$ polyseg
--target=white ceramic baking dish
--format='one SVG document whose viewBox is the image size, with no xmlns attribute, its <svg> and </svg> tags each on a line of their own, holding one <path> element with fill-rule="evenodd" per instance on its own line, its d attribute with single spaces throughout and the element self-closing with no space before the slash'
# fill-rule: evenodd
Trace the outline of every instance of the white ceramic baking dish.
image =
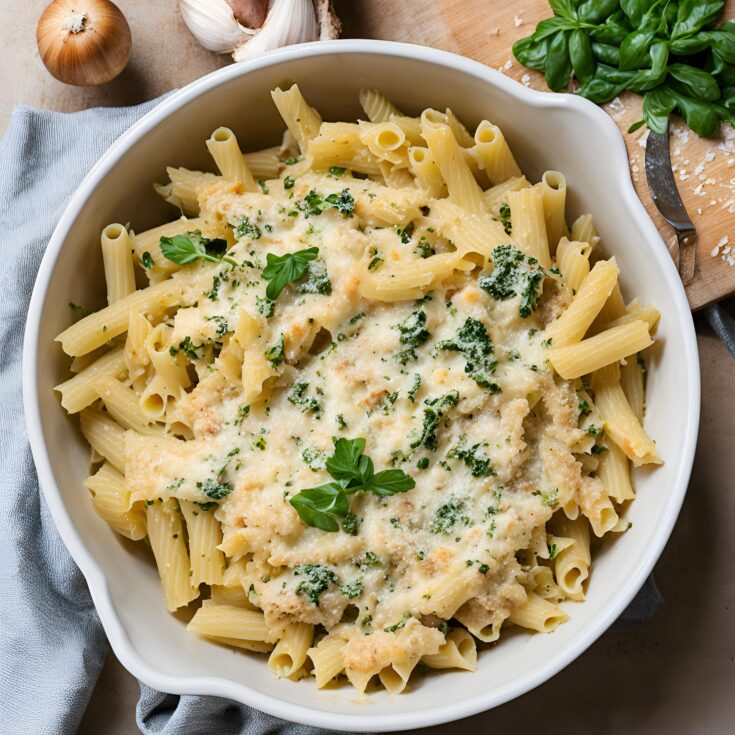
<svg viewBox="0 0 735 735">
<path fill-rule="evenodd" d="M 697 344 L 686 297 L 666 248 L 632 188 L 623 138 L 612 120 L 593 104 L 572 95 L 537 93 L 480 64 L 455 55 L 420 46 L 365 40 L 296 45 L 214 72 L 170 96 L 119 138 L 84 180 L 61 217 L 40 267 L 29 311 L 24 350 L 24 396 L 28 431 L 40 482 L 60 534 L 84 574 L 112 647 L 124 666 L 146 683 L 166 692 L 208 694 L 231 698 L 287 719 L 333 729 L 386 731 L 426 726 L 461 718 L 494 707 L 535 687 L 563 668 L 595 641 L 620 614 L 654 566 L 672 530 L 686 490 L 696 445 L 700 392 Z M 130 222 L 137 231 L 164 221 L 173 214 L 150 188 L 168 165 L 210 166 L 203 140 L 219 125 L 231 126 L 247 149 L 278 143 L 282 127 L 268 91 L 286 79 L 294 80 L 327 120 L 351 120 L 361 115 L 356 95 L 361 86 L 379 87 L 406 112 L 449 106 L 471 126 L 486 117 L 502 127 L 523 170 L 534 179 L 547 169 L 560 169 L 568 178 L 570 215 L 593 211 L 606 252 L 618 257 L 625 294 L 656 304 L 663 316 L 650 358 L 646 425 L 667 463 L 658 470 L 635 472 L 638 495 L 628 515 L 634 527 L 597 554 L 586 603 L 566 605 L 572 618 L 551 635 L 510 634 L 480 656 L 477 673 L 453 672 L 419 678 L 404 695 L 392 697 L 382 692 L 360 699 L 350 687 L 317 692 L 312 681 L 275 680 L 266 668 L 265 657 L 237 653 L 206 642 L 185 631 L 185 623 L 166 612 L 155 567 L 143 550 L 122 541 L 96 516 L 83 485 L 90 454 L 73 422 L 61 409 L 52 387 L 66 377 L 68 364 L 54 338 L 70 322 L 69 300 L 100 308 L 104 297 L 98 233 L 108 221 Z"/>
</svg>

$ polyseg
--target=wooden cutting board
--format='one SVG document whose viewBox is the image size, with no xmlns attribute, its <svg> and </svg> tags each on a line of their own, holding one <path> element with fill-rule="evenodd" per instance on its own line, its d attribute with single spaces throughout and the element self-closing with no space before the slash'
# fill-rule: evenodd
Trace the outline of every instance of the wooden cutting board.
<svg viewBox="0 0 735 735">
<path fill-rule="evenodd" d="M 543 76 L 520 65 L 512 56 L 511 47 L 516 40 L 533 32 L 537 22 L 552 15 L 546 0 L 443 0 L 421 3 L 403 3 L 392 0 L 367 0 L 362 2 L 341 2 L 338 7 L 345 20 L 345 36 L 354 30 L 359 36 L 414 42 L 455 52 L 482 62 L 535 89 L 548 91 Z M 735 129 L 722 125 L 718 138 L 700 139 L 680 121 L 672 123 L 671 155 L 680 193 L 699 235 L 696 275 L 687 292 L 691 307 L 695 310 L 735 292 Z M 643 159 L 647 132 L 645 127 L 631 134 L 625 132 L 631 124 L 641 117 L 641 98 L 631 93 L 625 93 L 604 107 L 623 131 L 629 155 L 631 175 L 636 190 L 670 250 L 677 247 L 675 234 L 654 208 L 646 185 Z M 735 17 L 735 0 L 728 0 L 724 17 Z"/>
</svg>

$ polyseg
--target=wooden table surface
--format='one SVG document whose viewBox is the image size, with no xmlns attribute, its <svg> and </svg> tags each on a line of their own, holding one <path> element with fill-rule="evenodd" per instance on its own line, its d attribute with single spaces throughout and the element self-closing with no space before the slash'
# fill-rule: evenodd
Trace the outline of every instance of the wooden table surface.
<svg viewBox="0 0 735 735">
<path fill-rule="evenodd" d="M 735 719 L 735 578 L 731 561 L 735 556 L 735 451 L 735 364 L 701 318 L 696 319 L 703 381 L 701 432 L 690 490 L 672 537 L 656 569 L 657 580 L 668 605 L 655 619 L 631 630 L 612 629 L 567 669 L 534 691 L 506 705 L 462 723 L 423 730 L 428 733 L 448 735 L 461 729 L 469 735 L 524 732 L 533 728 L 552 733 L 564 731 L 565 735 L 683 733 L 719 735 L 731 730 Z M 0 27 L 4 29 L 0 57 L 0 132 L 5 129 L 13 104 L 26 104 L 66 112 L 97 105 L 124 105 L 139 102 L 186 83 L 228 62 L 204 50 L 191 38 L 174 9 L 175 0 L 116 0 L 131 24 L 135 47 L 129 66 L 119 78 L 102 88 L 83 90 L 62 85 L 51 78 L 40 63 L 35 48 L 35 25 L 45 0 L 1 0 Z M 489 44 L 495 34 L 494 9 L 517 5 L 493 0 L 452 0 L 441 5 L 471 4 L 478 21 L 474 27 L 454 28 L 455 37 L 433 38 L 430 31 L 436 4 L 417 0 L 388 3 L 377 0 L 338 0 L 338 9 L 344 21 L 344 36 L 394 39 L 442 46 L 454 51 L 463 44 L 462 34 L 487 34 Z M 139 687 L 111 653 L 78 732 L 83 735 L 127 735 L 137 732 L 134 713 Z M 407 26 L 418 30 L 409 36 L 396 31 Z M 512 27 L 499 31 L 519 35 L 515 20 Z"/>
</svg>

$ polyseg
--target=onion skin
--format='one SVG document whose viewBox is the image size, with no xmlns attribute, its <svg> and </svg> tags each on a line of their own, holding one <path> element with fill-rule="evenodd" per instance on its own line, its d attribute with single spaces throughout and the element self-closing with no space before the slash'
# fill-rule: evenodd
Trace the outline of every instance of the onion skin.
<svg viewBox="0 0 735 735">
<path fill-rule="evenodd" d="M 230 7 L 237 21 L 247 28 L 251 28 L 256 29 L 262 26 L 267 16 L 269 4 L 267 0 L 225 0 Z"/>
<path fill-rule="evenodd" d="M 50 73 L 62 83 L 79 86 L 97 86 L 110 81 L 119 75 L 126 66 L 132 47 L 132 37 L 128 23 L 119 8 L 108 0 L 54 0 L 44 11 L 38 24 L 36 37 L 40 58 Z M 83 17 L 81 30 L 70 30 L 71 19 Z"/>
</svg>

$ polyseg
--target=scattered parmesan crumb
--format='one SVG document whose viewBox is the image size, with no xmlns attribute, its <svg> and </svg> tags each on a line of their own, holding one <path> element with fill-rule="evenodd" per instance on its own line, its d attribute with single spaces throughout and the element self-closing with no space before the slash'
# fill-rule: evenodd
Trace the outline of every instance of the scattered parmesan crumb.
<svg viewBox="0 0 735 735">
<path fill-rule="evenodd" d="M 730 267 L 735 266 L 735 253 L 729 244 L 729 238 L 726 234 L 717 243 L 710 253 L 710 257 L 720 257 L 722 261 L 727 263 Z"/>
<path fill-rule="evenodd" d="M 519 27 L 523 24 L 523 20 L 519 16 L 515 16 L 514 19 L 514 23 L 515 27 Z"/>
<path fill-rule="evenodd" d="M 530 75 L 526 73 L 521 77 L 521 81 L 525 86 L 529 86 L 530 80 L 531 79 Z"/>
<path fill-rule="evenodd" d="M 498 27 L 494 27 L 489 30 L 489 31 L 488 35 L 492 36 L 496 36 L 500 35 L 500 28 Z"/>
<path fill-rule="evenodd" d="M 505 63 L 501 68 L 501 71 L 508 71 L 513 65 L 512 59 L 508 59 Z"/>
</svg>

